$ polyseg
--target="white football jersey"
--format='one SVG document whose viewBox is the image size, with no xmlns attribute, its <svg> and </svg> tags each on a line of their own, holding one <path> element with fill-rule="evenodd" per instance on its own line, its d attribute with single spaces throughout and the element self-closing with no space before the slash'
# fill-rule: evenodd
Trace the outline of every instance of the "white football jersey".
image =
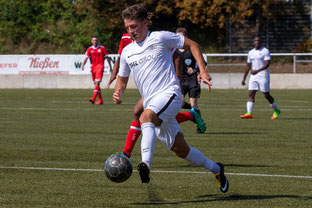
<svg viewBox="0 0 312 208">
<path fill-rule="evenodd" d="M 259 50 L 253 49 L 248 53 L 247 63 L 251 63 L 252 65 L 252 70 L 257 70 L 263 66 L 265 65 L 265 61 L 267 60 L 271 60 L 271 58 L 270 53 L 268 49 L 264 47 L 261 47 Z M 269 76 L 269 72 L 268 68 L 266 69 L 261 71 L 254 76 L 261 76 L 261 77 L 265 76 Z"/>
<path fill-rule="evenodd" d="M 132 71 L 134 80 L 138 88 L 143 99 L 144 108 L 146 107 L 148 102 L 153 98 L 153 96 L 163 92 L 172 92 L 181 97 L 181 92 L 179 82 L 176 76 L 172 56 L 171 48 L 182 48 L 184 44 L 184 37 L 171 32 L 163 31 L 157 32 L 148 32 L 145 40 L 140 43 L 133 42 L 126 46 L 121 54 L 119 76 L 124 77 L 129 77 L 131 71 Z"/>
</svg>

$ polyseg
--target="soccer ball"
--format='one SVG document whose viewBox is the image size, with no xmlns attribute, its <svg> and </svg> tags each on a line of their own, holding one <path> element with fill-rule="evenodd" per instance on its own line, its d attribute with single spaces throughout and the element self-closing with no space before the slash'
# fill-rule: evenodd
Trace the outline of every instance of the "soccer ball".
<svg viewBox="0 0 312 208">
<path fill-rule="evenodd" d="M 131 175 L 133 170 L 131 161 L 130 160 L 130 159 L 125 156 L 121 154 L 113 154 L 109 157 L 108 157 L 105 163 L 104 168 L 105 173 L 108 179 L 114 182 L 116 182 L 118 183 L 126 181 Z"/>
</svg>

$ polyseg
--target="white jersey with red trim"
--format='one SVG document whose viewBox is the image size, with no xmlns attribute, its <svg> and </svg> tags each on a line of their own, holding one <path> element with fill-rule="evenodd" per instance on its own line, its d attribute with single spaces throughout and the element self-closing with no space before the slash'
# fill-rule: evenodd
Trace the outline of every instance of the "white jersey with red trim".
<svg viewBox="0 0 312 208">
<path fill-rule="evenodd" d="M 171 48 L 182 48 L 184 44 L 184 37 L 171 32 L 163 31 L 157 32 L 148 32 L 144 41 L 140 43 L 132 42 L 124 48 L 121 55 L 119 76 L 124 77 L 129 77 L 131 70 L 133 73 L 133 77 L 143 99 L 143 106 L 145 108 L 150 100 L 157 94 L 165 92 L 172 92 L 181 97 L 181 92 L 179 82 L 176 76 L 172 56 Z"/>
</svg>

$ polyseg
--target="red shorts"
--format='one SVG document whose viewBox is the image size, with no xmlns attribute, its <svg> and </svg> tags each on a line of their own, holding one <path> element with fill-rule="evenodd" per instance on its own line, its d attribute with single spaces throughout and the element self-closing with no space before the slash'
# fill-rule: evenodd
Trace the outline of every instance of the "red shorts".
<svg viewBox="0 0 312 208">
<path fill-rule="evenodd" d="M 103 77 L 104 69 L 103 67 L 94 67 L 96 68 L 92 69 L 92 79 L 94 82 L 97 81 L 101 82 Z"/>
</svg>

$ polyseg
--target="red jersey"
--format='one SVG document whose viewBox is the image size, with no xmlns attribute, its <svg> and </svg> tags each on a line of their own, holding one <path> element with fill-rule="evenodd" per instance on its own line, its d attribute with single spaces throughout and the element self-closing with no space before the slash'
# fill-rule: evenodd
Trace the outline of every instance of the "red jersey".
<svg viewBox="0 0 312 208">
<path fill-rule="evenodd" d="M 87 49 L 86 54 L 86 56 L 90 58 L 90 61 L 92 66 L 92 70 L 103 70 L 104 68 L 104 58 L 107 57 L 108 53 L 105 48 L 104 46 L 98 45 L 97 47 L 91 46 Z"/>
<path fill-rule="evenodd" d="M 121 55 L 123 48 L 127 46 L 129 44 L 133 42 L 133 41 L 128 33 L 124 33 L 122 36 L 119 47 L 118 54 Z"/>
</svg>

